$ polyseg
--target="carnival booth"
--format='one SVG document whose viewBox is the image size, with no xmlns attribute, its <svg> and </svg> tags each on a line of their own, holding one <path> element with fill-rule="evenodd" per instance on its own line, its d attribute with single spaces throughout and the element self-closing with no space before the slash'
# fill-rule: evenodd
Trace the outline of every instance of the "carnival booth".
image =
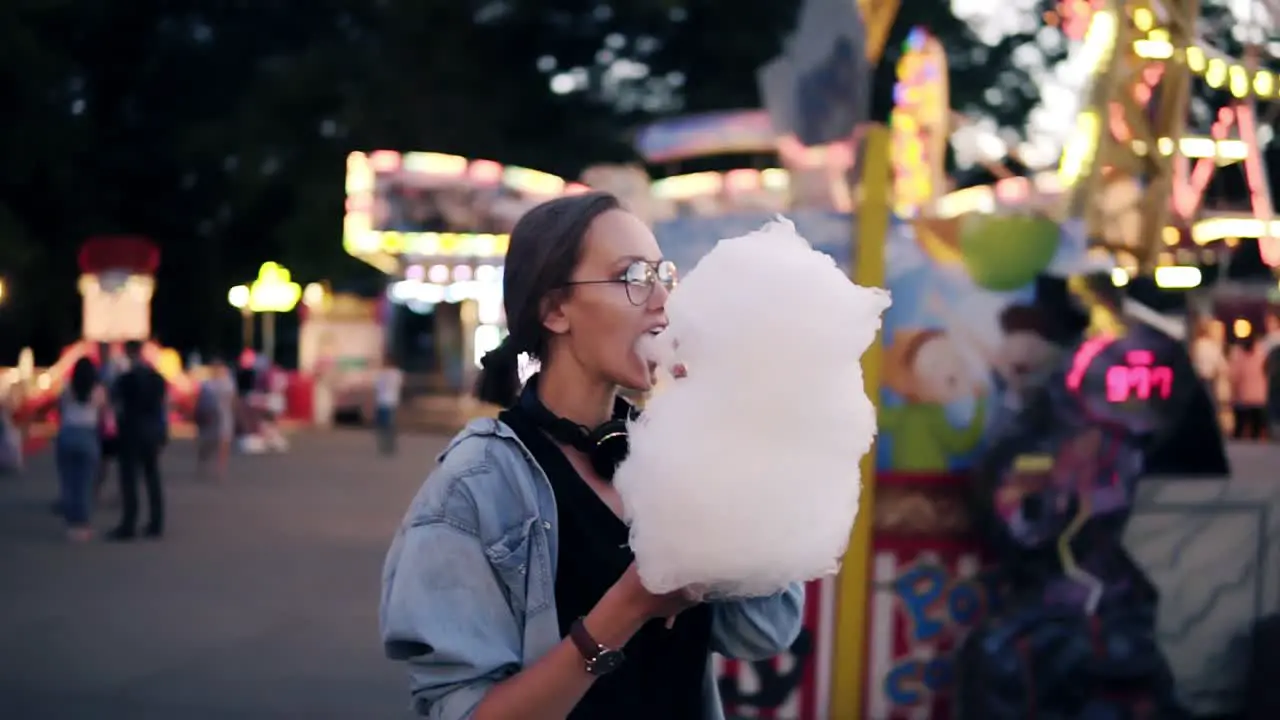
<svg viewBox="0 0 1280 720">
<path fill-rule="evenodd" d="M 446 393 L 461 394 L 471 387 L 481 356 L 498 345 L 505 330 L 502 307 L 502 265 L 510 230 L 523 211 L 544 200 L 585 189 L 553 175 L 529 169 L 442 153 L 382 151 L 352 153 L 347 160 L 347 205 L 343 244 L 349 254 L 385 272 L 389 278 L 388 348 L 401 364 L 419 362 L 407 369 L 429 373 Z M 409 338 L 430 336 L 434 352 L 425 358 L 415 358 Z"/>
<path fill-rule="evenodd" d="M 123 343 L 130 341 L 142 341 L 144 356 L 168 382 L 171 402 L 180 415 L 189 415 L 194 400 L 195 384 L 183 368 L 181 357 L 176 350 L 162 346 L 152 338 L 151 319 L 151 301 L 154 288 L 154 274 L 160 259 L 159 249 L 149 239 L 133 236 L 101 236 L 84 242 L 78 257 L 81 272 L 79 288 L 82 299 L 82 335 L 80 340 L 66 347 L 59 358 L 38 380 L 36 391 L 27 395 L 17 415 L 26 419 L 43 416 L 54 407 L 63 383 L 76 362 L 82 357 L 89 357 L 97 363 L 118 362 L 123 356 Z"/>
<path fill-rule="evenodd" d="M 1080 365 L 1075 384 L 1060 389 L 1092 412 L 1148 417 L 1162 408 L 1207 416 L 1206 406 L 1186 399 L 1187 365 L 1179 334 L 1155 314 L 1110 292 L 1105 303 L 1071 293 L 1087 311 L 1091 339 L 1132 327 L 1120 342 L 1081 341 L 1083 330 L 1063 331 L 1066 288 L 1082 277 L 1104 278 L 1113 292 L 1138 274 L 1153 273 L 1162 288 L 1195 287 L 1210 243 L 1227 233 L 1269 232 L 1269 222 L 1207 214 L 1197 200 L 1212 169 L 1256 158 L 1257 140 L 1240 102 L 1205 136 L 1185 132 L 1158 90 L 1167 63 L 1159 48 L 1190 42 L 1137 6 L 1086 17 L 1076 50 L 1097 59 L 1094 83 L 1119 82 L 1089 95 L 1059 169 L 1003 179 L 991 186 L 954 190 L 942 169 L 948 135 L 962 121 L 948 107 L 945 52 L 924 28 L 911 31 L 901 52 L 891 125 L 892 216 L 883 246 L 883 283 L 894 296 L 882 330 L 883 369 L 874 478 L 862 477 L 874 490 L 868 541 L 854 537 L 841 576 L 810 584 L 805 630 L 789 654 L 762 662 L 718 661 L 719 683 L 731 715 L 782 718 L 954 718 L 961 671 L 956 658 L 971 631 L 1004 614 L 1002 559 L 973 509 L 999 494 L 994 484 L 976 498 L 971 478 L 1001 432 L 1014 424 L 1059 369 Z M 845 177 L 852 154 L 846 146 L 805 148 L 775 134 L 764 112 L 744 111 L 679 118 L 644 130 L 636 137 L 640 154 L 655 165 L 711 153 L 776 153 L 780 166 L 675 176 L 652 182 L 640 167 L 597 166 L 583 174 L 583 184 L 613 192 L 652 224 L 665 254 L 687 270 L 720 239 L 757 229 L 774 212 L 783 211 L 815 246 L 867 281 L 854 231 L 859 215 Z M 1208 608 L 1212 622 L 1193 617 L 1190 603 L 1165 601 L 1156 627 L 1153 603 L 1121 622 L 1116 638 L 1155 633 L 1161 646 L 1140 649 L 1152 678 L 1169 669 L 1187 705 L 1199 712 L 1230 709 L 1233 700 L 1209 697 L 1203 690 L 1219 680 L 1239 691 L 1240 680 L 1191 657 L 1191 645 L 1164 619 L 1171 611 L 1196 622 L 1199 642 L 1218 647 L 1248 627 Z M 1177 478 L 1138 485 L 1131 474 L 1116 507 L 1129 526 L 1100 511 L 1101 536 L 1088 515 L 1075 517 L 1096 540 L 1147 568 L 1132 575 L 1167 592 L 1207 573 L 1184 558 L 1160 572 L 1151 572 L 1159 514 L 1171 512 L 1176 494 L 1213 495 L 1203 483 L 1194 491 Z M 1088 122 L 1113 110 L 1132 80 L 1148 89 L 1128 96 L 1152 107 L 1155 129 L 1129 127 L 1121 114 L 1108 125 Z M 1190 69 L 1215 88 L 1243 72 L 1205 47 L 1184 49 Z M 1262 599 L 1252 613 L 1259 617 L 1280 605 L 1257 557 L 1237 564 Z M 1016 702 L 1032 701 L 1068 681 L 1046 675 L 1043 684 L 1024 687 Z M 1239 491 L 1251 508 L 1272 507 L 1276 493 L 1253 487 Z M 1170 685 L 1145 686 L 1152 709 L 1172 703 Z M 1029 477 L 1044 471 L 1033 457 L 1017 470 Z M 1246 75 L 1237 97 L 1247 96 L 1260 76 Z M 1106 59 L 1123 64 L 1127 72 L 1108 76 Z M 1144 428 L 1131 440 L 1148 450 Z M 1214 571 L 1212 585 L 1227 584 L 1225 573 Z M 1152 153 L 1141 137 L 1161 138 Z"/>
</svg>

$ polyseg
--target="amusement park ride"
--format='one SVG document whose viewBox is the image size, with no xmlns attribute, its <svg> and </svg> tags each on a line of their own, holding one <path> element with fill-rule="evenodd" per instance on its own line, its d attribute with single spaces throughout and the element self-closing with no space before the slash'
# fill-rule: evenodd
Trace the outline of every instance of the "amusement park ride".
<svg viewBox="0 0 1280 720">
<path fill-rule="evenodd" d="M 1057 166 L 1019 177 L 1004 170 L 995 184 L 952 190 L 943 165 L 949 135 L 967 121 L 949 108 L 945 48 L 922 27 L 911 30 L 899 59 L 895 106 L 888 127 L 857 134 L 875 153 L 845 141 L 811 148 L 776 132 L 765 111 L 733 111 L 673 120 L 639 132 L 635 145 L 647 163 L 663 165 L 702 155 L 734 153 L 777 154 L 781 167 L 693 173 L 654 180 L 639 166 L 596 166 L 583 172 L 580 183 L 498 163 L 433 153 L 354 152 L 348 162 L 348 202 L 344 242 L 348 252 L 395 277 L 390 300 L 426 310 L 441 303 L 467 304 L 464 358 L 478 357 L 497 342 L 501 324 L 501 265 L 512 218 L 539 199 L 597 188 L 612 192 L 653 226 L 665 253 L 688 268 L 720 238 L 749 232 L 774 213 L 787 212 L 802 233 L 867 284 L 890 287 L 896 312 L 913 305 L 920 288 L 888 281 L 885 268 L 901 248 L 965 270 L 978 287 L 1003 296 L 1024 291 L 1058 254 L 1102 255 L 1129 275 L 1155 271 L 1162 286 L 1195 287 L 1205 256 L 1229 250 L 1242 238 L 1257 238 L 1266 264 L 1280 267 L 1280 224 L 1272 216 L 1258 104 L 1280 100 L 1280 82 L 1253 48 L 1247 60 L 1231 59 L 1205 43 L 1196 29 L 1199 0 L 1065 0 L 1045 18 L 1075 42 L 1090 71 L 1080 111 Z M 781 720 L 948 718 L 974 682 L 1006 683 L 1010 692 L 970 706 L 981 717 L 1024 717 L 1025 703 L 1049 697 L 1079 676 L 1051 677 L 1037 687 L 1007 676 L 969 645 L 967 686 L 958 686 L 955 656 L 984 615 L 1017 622 L 1041 616 L 997 613 L 999 594 L 981 569 L 992 558 L 977 529 L 982 516 L 1001 549 L 1062 558 L 1022 590 L 1034 595 L 1090 576 L 1089 562 L 1113 563 L 1097 574 L 1135 589 L 1136 615 L 1094 613 L 1107 602 L 1091 597 L 1067 602 L 1071 621 L 1034 636 L 1004 635 L 991 640 L 999 648 L 1059 640 L 1082 628 L 1127 644 L 1143 668 L 1141 701 L 1120 712 L 1173 708 L 1168 664 L 1151 643 L 1154 606 L 1146 579 L 1128 560 L 1119 538 L 1135 502 L 1134 459 L 1168 429 L 1153 419 L 1187 407 L 1189 376 L 1181 343 L 1128 318 L 1111 285 L 1060 278 L 1059 300 L 1085 316 L 1080 327 L 1045 341 L 1025 306 L 1009 307 L 1005 353 L 1055 345 L 1073 361 L 1055 365 L 1055 388 L 1078 418 L 1103 418 L 1123 433 L 1062 436 L 1037 453 L 1012 453 L 991 477 L 985 512 L 955 495 L 970 467 L 940 467 L 936 473 L 905 473 L 871 458 L 863 470 L 863 506 L 841 576 L 811 583 L 804 632 L 790 654 L 758 663 L 717 659 L 720 690 L 730 711 Z M 1055 457 L 1076 459 L 1111 451 L 1106 468 L 1063 465 L 1080 482 L 1092 471 L 1113 472 L 1119 491 L 1082 489 L 1062 508 L 1063 497 L 1029 493 L 1057 510 L 1043 514 L 1052 540 L 1025 535 L 1024 506 L 1010 507 L 1008 487 L 1051 487 Z M 1215 169 L 1242 162 L 1250 190 L 1250 212 L 1221 213 L 1203 199 Z M 921 344 L 949 336 L 947 327 L 894 327 L 887 315 L 883 365 L 912 363 Z M 869 60 L 876 63 L 897 13 L 897 1 L 860 0 Z M 1205 136 L 1187 133 L 1193 82 L 1230 95 Z M 882 446 L 897 442 L 886 422 L 906 396 L 929 388 L 904 388 L 899 366 L 882 391 Z M 869 389 L 881 375 L 880 349 L 863 357 Z M 479 189 L 496 198 L 481 213 L 472 193 Z M 1081 562 L 1059 547 L 1079 537 Z M 1072 672 L 1093 672 L 1087 659 L 1075 658 Z M 862 182 L 849 176 L 859 152 Z M 1004 234 L 1018 235 L 1012 244 L 990 246 Z M 945 442 L 958 443 L 962 433 L 953 427 Z M 1184 657 L 1176 680 L 1188 683 Z"/>
<path fill-rule="evenodd" d="M 34 392 L 26 395 L 16 414 L 20 418 L 40 417 L 53 410 L 64 380 L 81 357 L 88 357 L 98 362 L 123 356 L 123 343 L 134 340 L 143 342 L 144 357 L 168 380 L 171 400 L 179 407 L 187 407 L 193 399 L 194 383 L 184 372 L 180 356 L 175 350 L 161 346 L 151 338 L 151 302 L 155 284 L 154 275 L 160 260 L 159 249 L 146 238 L 130 236 L 102 236 L 89 239 L 82 245 L 78 258 L 81 271 L 79 287 L 82 298 L 82 338 L 64 349 L 59 359 L 42 374 Z"/>
<path fill-rule="evenodd" d="M 1133 257 L 1145 269 L 1158 266 L 1163 252 L 1185 244 L 1183 237 L 1196 246 L 1232 237 L 1258 237 L 1263 260 L 1272 268 L 1280 264 L 1280 241 L 1273 225 L 1274 216 L 1258 121 L 1258 103 L 1280 100 L 1280 86 L 1273 71 L 1259 66 L 1259 48 L 1251 48 L 1249 60 L 1229 58 L 1203 42 L 1197 31 L 1199 0 L 1167 0 L 1123 3 L 1096 1 L 1063 3 L 1074 10 L 1067 27 L 1088 26 L 1082 37 L 1092 76 L 1087 100 L 1077 119 L 1077 131 L 1064 151 L 1059 174 L 1067 196 L 1067 216 L 1084 216 L 1090 223 L 1091 236 L 1103 238 L 1102 248 Z M 1204 192 L 1216 166 L 1243 160 L 1252 213 L 1199 217 Z M 1140 185 L 1137 230 L 1128 238 L 1107 238 L 1102 228 L 1114 220 L 1095 203 L 1104 184 L 1124 179 Z M 1231 99 L 1218 110 L 1208 138 L 1184 135 L 1193 81 L 1203 81 L 1211 90 L 1228 90 Z"/>
</svg>

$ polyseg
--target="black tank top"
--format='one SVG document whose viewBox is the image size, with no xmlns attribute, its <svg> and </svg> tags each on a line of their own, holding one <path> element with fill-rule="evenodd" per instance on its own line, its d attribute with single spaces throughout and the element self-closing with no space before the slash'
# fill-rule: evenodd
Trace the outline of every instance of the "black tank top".
<svg viewBox="0 0 1280 720">
<path fill-rule="evenodd" d="M 662 619 L 646 623 L 624 648 L 626 659 L 621 668 L 597 680 L 568 718 L 574 720 L 704 720 L 703 690 L 709 663 L 712 616 L 710 605 L 699 605 L 683 612 L 669 631 Z M 567 637 L 572 623 L 587 614 L 634 560 L 628 544 L 628 528 L 582 479 L 558 446 L 539 430 L 518 407 L 503 412 L 500 417 L 528 448 L 551 482 L 558 510 L 559 553 L 555 581 L 555 596 L 561 637 Z"/>
</svg>

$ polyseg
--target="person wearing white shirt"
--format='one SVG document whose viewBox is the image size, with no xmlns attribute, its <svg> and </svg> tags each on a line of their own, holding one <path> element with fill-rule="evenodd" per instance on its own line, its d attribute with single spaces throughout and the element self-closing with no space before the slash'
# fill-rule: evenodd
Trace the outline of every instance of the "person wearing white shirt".
<svg viewBox="0 0 1280 720">
<path fill-rule="evenodd" d="M 1225 353 L 1223 333 L 1225 329 L 1221 322 L 1214 320 L 1208 320 L 1201 323 L 1198 328 L 1197 336 L 1192 344 L 1191 351 L 1192 360 L 1198 375 L 1204 380 L 1212 385 L 1226 369 L 1227 362 Z"/>
<path fill-rule="evenodd" d="M 400 403 L 403 385 L 403 372 L 389 360 L 384 362 L 377 372 L 374 382 L 375 410 L 375 425 L 380 452 L 387 455 L 394 454 L 396 447 L 395 416 Z"/>
<path fill-rule="evenodd" d="M 1266 407 L 1269 438 L 1273 441 L 1280 441 L 1280 316 L 1268 312 L 1265 318 L 1266 333 L 1261 342 L 1267 381 L 1267 396 Z"/>
</svg>

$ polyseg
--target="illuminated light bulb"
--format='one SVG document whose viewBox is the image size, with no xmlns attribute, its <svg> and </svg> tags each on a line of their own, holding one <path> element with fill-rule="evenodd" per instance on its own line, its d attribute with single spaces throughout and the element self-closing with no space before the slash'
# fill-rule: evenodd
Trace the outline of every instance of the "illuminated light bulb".
<svg viewBox="0 0 1280 720">
<path fill-rule="evenodd" d="M 1172 246 L 1180 244 L 1180 234 L 1177 228 L 1169 226 L 1166 226 L 1162 231 L 1162 238 L 1166 245 Z"/>
<path fill-rule="evenodd" d="M 453 273 L 453 279 L 458 282 L 467 282 L 471 280 L 473 275 L 473 271 L 471 267 L 467 265 L 459 265 L 454 268 Z"/>
<path fill-rule="evenodd" d="M 1243 66 L 1233 65 L 1228 69 L 1229 83 L 1229 89 L 1233 96 L 1237 98 L 1243 98 L 1249 93 L 1249 79 L 1247 70 Z"/>
<path fill-rule="evenodd" d="M 492 283 L 498 276 L 497 270 L 494 266 L 485 264 L 477 267 L 475 273 L 475 280 L 482 283 Z"/>
<path fill-rule="evenodd" d="M 1234 321 L 1232 328 L 1234 336 L 1241 339 L 1249 337 L 1252 333 L 1252 324 L 1247 320 L 1243 318 L 1239 318 Z"/>
<path fill-rule="evenodd" d="M 1255 93 L 1259 95 L 1266 96 L 1271 95 L 1275 87 L 1274 76 L 1271 72 L 1264 70 L 1260 70 L 1255 75 L 1253 81 L 1253 88 Z"/>
<path fill-rule="evenodd" d="M 1202 280 L 1202 273 L 1198 267 L 1190 266 L 1162 266 L 1155 269 L 1154 278 L 1157 286 L 1163 289 L 1187 289 L 1198 287 Z"/>
<path fill-rule="evenodd" d="M 1204 72 L 1206 68 L 1206 57 L 1202 49 L 1197 47 L 1188 47 L 1185 52 L 1188 66 L 1192 71 L 1197 73 Z"/>
<path fill-rule="evenodd" d="M 319 283 L 312 282 L 305 287 L 303 293 L 303 305 L 309 308 L 320 308 L 325 302 L 327 293 L 323 285 Z"/>
<path fill-rule="evenodd" d="M 1162 60 L 1172 58 L 1174 54 L 1174 47 L 1170 42 L 1153 39 L 1147 39 L 1134 41 L 1134 51 L 1140 58 L 1151 60 Z"/>
<path fill-rule="evenodd" d="M 1212 87 L 1216 89 L 1221 87 L 1227 79 L 1228 69 L 1224 61 L 1218 58 L 1212 58 L 1208 64 L 1205 73 L 1205 81 Z"/>
<path fill-rule="evenodd" d="M 447 282 L 449 277 L 449 268 L 444 265 L 434 265 L 428 270 L 427 277 L 430 282 L 440 284 Z"/>
<path fill-rule="evenodd" d="M 1134 23 L 1137 29 L 1143 32 L 1147 32 L 1151 30 L 1154 24 L 1154 15 L 1148 8 L 1138 8 L 1133 13 L 1133 17 Z"/>
<path fill-rule="evenodd" d="M 1126 287 L 1130 281 L 1130 276 L 1128 272 L 1122 268 L 1116 267 L 1111 269 L 1111 280 L 1114 287 Z"/>
</svg>

